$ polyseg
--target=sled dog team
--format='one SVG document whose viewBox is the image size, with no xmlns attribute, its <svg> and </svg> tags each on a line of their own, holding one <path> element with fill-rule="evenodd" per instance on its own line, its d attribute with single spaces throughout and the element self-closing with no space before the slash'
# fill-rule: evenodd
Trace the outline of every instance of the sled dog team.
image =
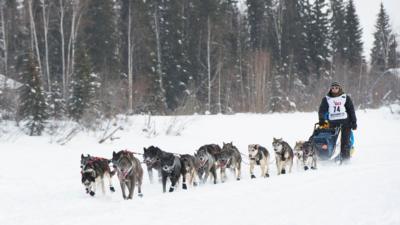
<svg viewBox="0 0 400 225">
<path fill-rule="evenodd" d="M 205 184 L 210 177 L 215 185 L 217 182 L 217 171 L 219 168 L 221 182 L 227 181 L 226 169 L 230 169 L 234 174 L 236 179 L 240 181 L 241 175 L 241 169 L 242 155 L 237 148 L 231 143 L 223 143 L 222 149 L 218 144 L 210 144 L 201 146 L 193 155 L 185 154 L 175 154 L 164 151 L 154 145 L 144 149 L 143 158 L 143 163 L 146 164 L 150 182 L 154 183 L 153 170 L 158 172 L 158 181 L 161 181 L 164 194 L 166 191 L 167 180 L 170 180 L 169 192 L 173 192 L 176 189 L 180 179 L 182 179 L 182 189 L 187 189 L 188 184 L 192 186 L 196 186 L 200 183 Z M 105 193 L 105 181 L 107 180 L 111 193 L 115 191 L 112 182 L 112 178 L 116 173 L 120 183 L 123 199 L 132 199 L 136 185 L 138 194 L 142 198 L 141 186 L 143 181 L 143 171 L 140 160 L 134 156 L 134 154 L 142 154 L 123 150 L 113 153 L 111 160 L 103 158 L 90 156 L 81 155 L 81 181 L 85 188 L 87 193 L 94 197 L 96 190 L 96 186 L 101 185 L 103 194 Z M 305 170 L 310 169 L 316 169 L 316 154 L 313 146 L 309 141 L 296 143 L 293 151 L 289 144 L 281 139 L 273 138 L 272 146 L 274 151 L 277 170 L 278 175 L 291 172 L 294 158 Z M 261 172 L 260 177 L 269 177 L 269 166 L 270 154 L 266 148 L 257 144 L 250 144 L 248 147 L 248 157 L 250 168 L 250 177 L 255 179 L 254 168 L 260 165 Z M 113 170 L 108 166 L 111 162 Z"/>
</svg>

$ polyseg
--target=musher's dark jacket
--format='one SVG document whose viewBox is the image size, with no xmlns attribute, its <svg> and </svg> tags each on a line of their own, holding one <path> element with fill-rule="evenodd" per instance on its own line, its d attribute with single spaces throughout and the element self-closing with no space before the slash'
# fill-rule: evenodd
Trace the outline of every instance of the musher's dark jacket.
<svg viewBox="0 0 400 225">
<path fill-rule="evenodd" d="M 347 119 L 331 120 L 329 121 L 332 126 L 342 125 L 343 127 L 347 127 L 355 129 L 357 128 L 357 120 L 355 112 L 353 103 L 349 95 L 346 95 L 346 98 L 345 107 L 347 114 Z M 326 120 L 326 115 L 329 111 L 329 107 L 328 102 L 326 97 L 324 97 L 321 102 L 319 109 L 319 121 L 323 121 Z M 344 94 L 341 88 L 339 92 L 337 95 L 333 95 L 330 90 L 327 96 L 330 97 L 336 97 L 341 95 Z"/>
</svg>

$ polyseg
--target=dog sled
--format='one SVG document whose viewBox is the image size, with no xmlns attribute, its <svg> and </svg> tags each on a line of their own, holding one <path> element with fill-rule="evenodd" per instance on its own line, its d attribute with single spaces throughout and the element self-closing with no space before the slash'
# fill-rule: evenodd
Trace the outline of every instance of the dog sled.
<svg viewBox="0 0 400 225">
<path fill-rule="evenodd" d="M 320 126 L 317 122 L 314 126 L 313 134 L 310 138 L 310 140 L 313 144 L 316 153 L 319 160 L 324 161 L 332 161 L 339 162 L 341 161 L 340 156 L 340 149 L 341 143 L 340 145 L 341 135 L 341 127 L 331 128 L 327 126 Z"/>
</svg>

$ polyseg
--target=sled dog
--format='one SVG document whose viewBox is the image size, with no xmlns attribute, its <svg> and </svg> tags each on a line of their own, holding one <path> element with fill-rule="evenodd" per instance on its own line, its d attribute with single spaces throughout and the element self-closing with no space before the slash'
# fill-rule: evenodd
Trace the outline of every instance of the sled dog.
<svg viewBox="0 0 400 225">
<path fill-rule="evenodd" d="M 269 177 L 269 163 L 270 155 L 267 149 L 264 147 L 257 144 L 251 144 L 249 145 L 248 146 L 248 151 L 249 155 L 250 169 L 251 178 L 257 178 L 254 174 L 254 166 L 259 165 L 261 169 L 261 177 Z"/>
<path fill-rule="evenodd" d="M 103 194 L 105 194 L 105 187 L 104 180 L 107 179 L 109 184 L 109 188 L 111 192 L 114 192 L 115 190 L 113 186 L 111 177 L 114 175 L 114 172 L 111 172 L 109 165 L 109 160 L 103 158 L 97 157 L 93 157 L 89 155 L 85 156 L 81 153 L 81 183 L 85 186 L 86 192 L 92 196 L 95 196 L 97 185 L 101 184 Z"/>
<path fill-rule="evenodd" d="M 138 196 L 140 197 L 144 196 L 142 194 L 141 187 L 143 179 L 143 170 L 139 160 L 135 157 L 134 157 L 133 153 L 125 150 L 117 152 L 113 152 L 112 162 L 117 172 L 118 178 L 120 183 L 122 194 L 123 199 L 127 200 L 128 199 L 132 199 L 133 197 L 135 186 L 136 184 L 138 187 Z M 128 195 L 126 195 L 126 188 L 128 191 Z"/>
<path fill-rule="evenodd" d="M 317 158 L 314 145 L 313 145 L 311 141 L 297 141 L 295 145 L 294 150 L 296 158 L 297 164 L 303 166 L 304 170 L 308 170 L 309 168 L 314 169 L 318 168 L 317 167 Z"/>
<path fill-rule="evenodd" d="M 149 177 L 150 183 L 153 183 L 153 169 L 157 170 L 158 174 L 158 180 L 161 181 L 161 161 L 160 163 L 161 154 L 165 152 L 159 148 L 154 146 L 151 146 L 147 148 L 144 148 L 144 153 L 143 155 L 144 161 L 146 165 Z"/>
<path fill-rule="evenodd" d="M 198 164 L 197 171 L 199 178 L 202 182 L 203 184 L 206 183 L 210 173 L 212 174 L 214 184 L 218 183 L 217 182 L 216 167 L 216 161 L 215 157 L 217 153 L 221 152 L 221 148 L 218 145 L 214 144 L 209 144 L 211 145 L 206 145 L 202 146 L 196 151 L 194 155 Z"/>
<path fill-rule="evenodd" d="M 187 154 L 181 154 L 180 157 L 182 166 L 185 168 L 186 174 L 188 180 L 190 185 L 197 186 L 197 181 L 196 176 L 197 178 L 197 172 L 196 168 L 198 168 L 198 162 L 197 162 L 195 157 L 191 155 Z"/>
<path fill-rule="evenodd" d="M 231 141 L 230 143 L 223 143 L 223 147 L 221 152 L 217 154 L 216 155 L 217 167 L 220 168 L 221 178 L 221 182 L 225 182 L 227 178 L 226 173 L 226 168 L 227 168 L 231 169 L 234 174 L 235 174 L 236 180 L 240 180 L 241 176 L 241 163 L 242 159 L 239 151 L 236 146 L 234 146 Z"/>
<path fill-rule="evenodd" d="M 163 192 L 164 194 L 166 191 L 166 183 L 168 178 L 169 178 L 171 182 L 171 186 L 170 187 L 169 192 L 173 192 L 175 189 L 181 175 L 182 175 L 182 181 L 183 179 L 182 187 L 183 189 L 187 189 L 186 182 L 186 171 L 184 166 L 182 166 L 181 159 L 177 156 L 171 153 L 165 152 L 163 152 L 160 159 L 161 167 L 162 182 Z"/>
<path fill-rule="evenodd" d="M 276 163 L 278 175 L 282 174 L 286 174 L 287 169 L 290 174 L 292 167 L 294 154 L 293 156 L 293 151 L 289 144 L 281 139 L 273 138 L 273 142 L 272 144 L 274 149 L 276 161 Z"/>
</svg>

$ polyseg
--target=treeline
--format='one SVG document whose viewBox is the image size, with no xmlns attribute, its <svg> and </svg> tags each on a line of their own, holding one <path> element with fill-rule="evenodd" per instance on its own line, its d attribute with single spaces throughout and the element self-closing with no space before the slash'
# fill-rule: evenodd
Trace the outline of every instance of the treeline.
<svg viewBox="0 0 400 225">
<path fill-rule="evenodd" d="M 370 89 L 381 86 L 377 81 L 384 72 L 399 65 L 396 38 L 390 27 L 389 19 L 382 4 L 377 19 L 374 48 L 371 53 L 371 72 L 367 71 L 368 66 L 363 54 L 362 31 L 353 0 L 245 0 L 246 10 L 239 9 L 237 0 L 9 0 L 0 0 L 1 73 L 24 84 L 18 91 L 19 98 L 11 97 L 13 92 L 4 88 L 0 95 L 2 114 L 20 121 L 30 121 L 31 134 L 39 134 L 43 127 L 39 125 L 48 118 L 71 118 L 91 125 L 94 118 L 112 117 L 117 114 L 143 113 L 168 114 L 259 112 L 314 111 L 333 80 L 341 82 L 356 104 L 368 106 L 375 99 L 399 100 L 399 94 L 395 92 L 374 94 Z"/>
</svg>

